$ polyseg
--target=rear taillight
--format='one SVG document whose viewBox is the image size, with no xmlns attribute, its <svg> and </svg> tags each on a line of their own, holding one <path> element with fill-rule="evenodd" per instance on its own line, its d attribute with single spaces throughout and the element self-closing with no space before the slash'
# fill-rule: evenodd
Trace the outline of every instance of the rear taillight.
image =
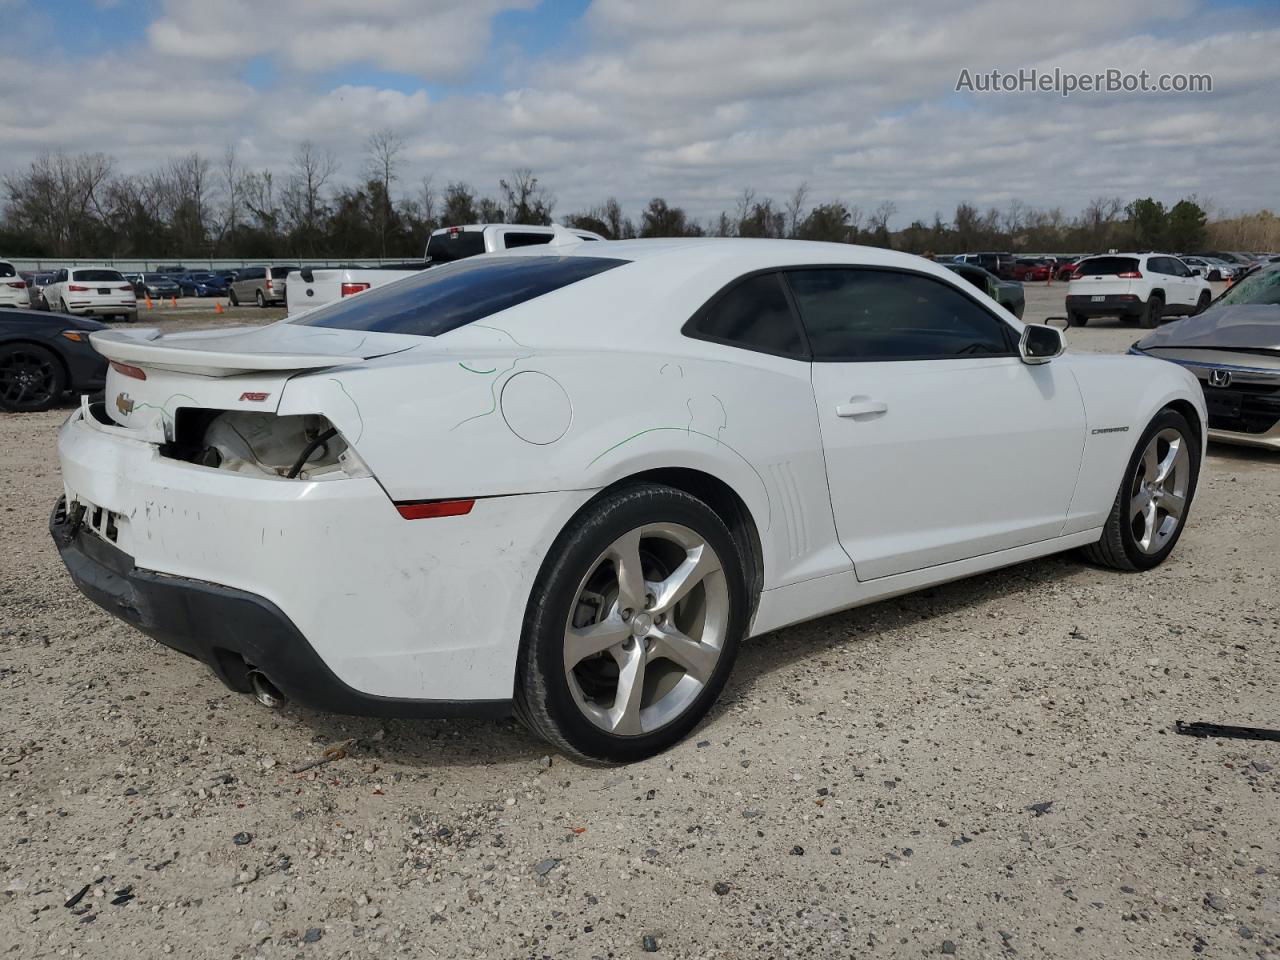
<svg viewBox="0 0 1280 960">
<path fill-rule="evenodd" d="M 1134 270 L 1136 271 L 1130 271 L 1119 273 L 1115 276 L 1122 279 L 1142 279 L 1142 272 Z"/>
<path fill-rule="evenodd" d="M 402 518 L 409 520 L 446 517 L 466 515 L 470 513 L 475 503 L 473 498 L 463 500 L 445 500 L 406 502 L 397 502 L 395 505 Z"/>
<path fill-rule="evenodd" d="M 73 284 L 69 284 L 67 288 L 69 292 L 88 292 L 90 287 Z"/>
<path fill-rule="evenodd" d="M 145 371 L 138 367 L 122 363 L 115 361 L 111 361 L 111 367 L 117 372 L 124 376 L 140 380 L 146 380 L 147 378 Z"/>
<path fill-rule="evenodd" d="M 121 292 L 132 292 L 133 288 L 129 285 L 126 285 L 119 288 Z"/>
<path fill-rule="evenodd" d="M 345 297 L 357 294 L 370 288 L 370 284 L 366 282 L 345 282 L 341 284 L 341 296 Z"/>
<path fill-rule="evenodd" d="M 267 278 L 265 284 L 265 289 L 271 291 L 269 290 L 273 290 L 273 282 L 271 278 Z"/>
<path fill-rule="evenodd" d="M 16 281 L 8 281 L 7 286 L 18 289 L 24 289 L 26 286 L 26 282 L 21 280 Z"/>
</svg>

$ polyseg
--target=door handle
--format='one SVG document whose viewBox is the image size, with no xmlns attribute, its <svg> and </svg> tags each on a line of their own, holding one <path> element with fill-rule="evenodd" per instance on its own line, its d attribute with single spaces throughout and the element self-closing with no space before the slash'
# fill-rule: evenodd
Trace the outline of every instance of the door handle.
<svg viewBox="0 0 1280 960">
<path fill-rule="evenodd" d="M 888 408 L 886 403 L 873 400 L 864 396 L 854 396 L 846 403 L 836 405 L 836 415 L 843 418 L 851 418 L 855 419 L 876 416 L 886 413 Z"/>
</svg>

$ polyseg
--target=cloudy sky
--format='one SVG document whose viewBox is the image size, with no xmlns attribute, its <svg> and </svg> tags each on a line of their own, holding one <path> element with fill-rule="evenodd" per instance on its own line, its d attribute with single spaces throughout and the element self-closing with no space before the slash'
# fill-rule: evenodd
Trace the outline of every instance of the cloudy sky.
<svg viewBox="0 0 1280 960">
<path fill-rule="evenodd" d="M 633 215 L 655 194 L 703 219 L 732 206 L 745 187 L 780 200 L 805 181 L 813 201 L 839 200 L 870 210 L 885 199 L 898 205 L 892 227 L 941 211 L 947 220 L 958 201 L 1003 206 L 1014 199 L 1075 214 L 1091 196 L 1153 196 L 1169 201 L 1194 193 L 1223 212 L 1278 207 L 1276 168 L 1280 153 L 1280 4 L 1272 0 L 1106 0 L 883 3 L 877 0 L 241 0 L 0 0 L 0 171 L 20 166 L 44 150 L 101 150 L 114 156 L 122 170 L 140 170 L 194 149 L 219 157 L 230 143 L 249 166 L 285 171 L 297 142 L 308 138 L 335 151 L 343 180 L 359 177 L 367 135 L 390 127 L 406 140 L 399 189 L 412 193 L 425 174 L 438 185 L 461 178 L 492 194 L 498 177 L 517 167 L 530 167 L 557 197 L 557 213 L 573 212 L 614 194 Z M 967 94 L 954 91 L 960 72 L 1033 68 L 1091 73 L 1109 69 L 1210 73 L 1211 94 Z"/>
</svg>

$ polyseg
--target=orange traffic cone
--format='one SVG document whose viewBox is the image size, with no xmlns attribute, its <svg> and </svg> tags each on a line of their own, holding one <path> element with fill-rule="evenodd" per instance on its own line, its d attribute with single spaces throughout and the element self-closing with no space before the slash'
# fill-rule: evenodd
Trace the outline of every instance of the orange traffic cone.
<svg viewBox="0 0 1280 960">
<path fill-rule="evenodd" d="M 215 314 L 224 314 L 224 309 L 220 301 L 215 304 Z"/>
<path fill-rule="evenodd" d="M 153 302 L 149 294 L 146 297 L 146 306 L 148 310 L 153 309 Z"/>
<path fill-rule="evenodd" d="M 176 303 L 176 296 L 172 296 L 171 299 L 171 307 L 176 308 L 177 304 Z"/>
</svg>

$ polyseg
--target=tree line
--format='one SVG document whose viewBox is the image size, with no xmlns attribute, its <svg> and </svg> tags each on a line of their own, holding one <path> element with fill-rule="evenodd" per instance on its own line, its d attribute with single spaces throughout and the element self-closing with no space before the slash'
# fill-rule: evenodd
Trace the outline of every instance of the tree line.
<svg viewBox="0 0 1280 960">
<path fill-rule="evenodd" d="M 402 182 L 404 140 L 384 130 L 368 138 L 362 167 L 354 181 L 339 181 L 340 165 L 332 152 L 307 140 L 297 146 L 284 173 L 247 168 L 232 147 L 215 159 L 194 151 L 143 174 L 121 172 L 112 158 L 102 153 L 49 153 L 2 177 L 3 207 L 0 211 L 0 252 L 10 256 L 85 258 L 192 257 L 320 259 L 421 257 L 430 232 L 440 226 L 482 222 L 550 224 L 557 199 L 530 169 L 519 169 L 499 180 L 493 193 L 481 193 L 464 180 Z M 782 202 L 744 189 L 733 208 L 701 222 L 659 196 L 632 218 L 613 197 L 559 219 L 610 238 L 693 236 L 777 237 L 869 244 L 916 253 L 948 253 L 987 249 L 1041 252 L 1086 252 L 1118 248 L 1195 251 L 1217 241 L 1222 249 L 1274 249 L 1280 246 L 1280 225 L 1269 211 L 1210 224 L 1205 210 L 1193 196 L 1167 207 L 1156 199 L 1095 198 L 1075 217 L 1058 208 L 1038 209 L 1015 200 L 1002 209 L 959 204 L 948 220 L 940 214 L 893 229 L 896 205 L 886 200 L 871 210 L 837 200 L 813 203 L 804 183 Z"/>
</svg>

